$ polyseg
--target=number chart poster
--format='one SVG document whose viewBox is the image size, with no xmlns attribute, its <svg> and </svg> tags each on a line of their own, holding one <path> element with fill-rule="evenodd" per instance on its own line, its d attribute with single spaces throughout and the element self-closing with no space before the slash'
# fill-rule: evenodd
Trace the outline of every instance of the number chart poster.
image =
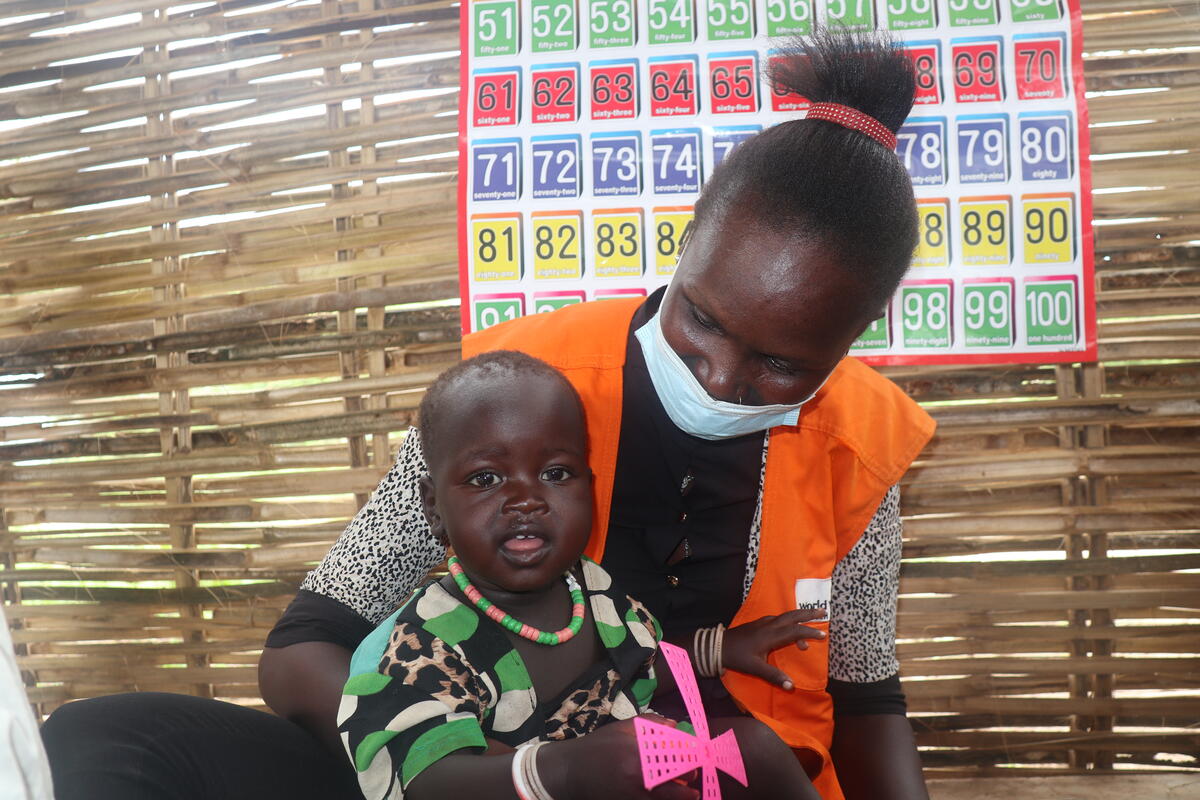
<svg viewBox="0 0 1200 800">
<path fill-rule="evenodd" d="M 682 236 L 702 185 L 734 147 L 764 127 L 801 116 L 808 103 L 798 95 L 776 92 L 765 78 L 779 42 L 789 35 L 810 33 L 814 24 L 853 30 L 891 30 L 914 63 L 918 86 L 914 111 L 898 134 L 897 154 L 911 175 L 918 201 L 920 241 L 910 270 L 887 310 L 856 342 L 851 353 L 875 364 L 1062 362 L 1096 358 L 1089 159 L 1079 0 L 469 0 L 462 4 L 459 204 L 462 323 L 465 332 L 586 300 L 644 295 L 671 280 Z"/>
</svg>

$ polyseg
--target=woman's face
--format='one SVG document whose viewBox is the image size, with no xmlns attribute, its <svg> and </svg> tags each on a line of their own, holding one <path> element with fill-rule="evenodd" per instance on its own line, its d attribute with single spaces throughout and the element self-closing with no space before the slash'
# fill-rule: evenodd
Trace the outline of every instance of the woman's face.
<svg viewBox="0 0 1200 800">
<path fill-rule="evenodd" d="M 880 315 L 881 309 L 871 307 L 866 291 L 819 241 L 809 241 L 777 232 L 734 213 L 693 231 L 661 308 L 664 338 L 714 399 L 751 405 L 800 403 L 820 386 L 868 324 Z"/>
</svg>

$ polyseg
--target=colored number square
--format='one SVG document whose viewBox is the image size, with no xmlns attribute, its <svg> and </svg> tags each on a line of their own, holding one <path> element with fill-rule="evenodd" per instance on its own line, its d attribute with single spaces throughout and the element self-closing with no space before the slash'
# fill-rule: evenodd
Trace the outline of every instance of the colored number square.
<svg viewBox="0 0 1200 800">
<path fill-rule="evenodd" d="M 886 7 L 888 18 L 887 26 L 890 30 L 897 31 L 932 29 L 937 27 L 937 8 L 934 0 L 887 0 Z"/>
<path fill-rule="evenodd" d="M 891 346 L 890 309 L 885 311 L 884 315 L 871 323 L 851 346 L 851 352 L 886 350 Z"/>
<path fill-rule="evenodd" d="M 1011 237 L 1010 232 L 1011 198 L 1004 196 L 990 197 L 974 197 L 962 198 L 960 202 L 960 221 L 962 262 L 967 266 L 1004 265 L 1011 263 Z"/>
<path fill-rule="evenodd" d="M 471 176 L 472 200 L 476 202 L 516 200 L 520 193 L 521 159 L 521 139 L 478 140 L 471 144 Z"/>
<path fill-rule="evenodd" d="M 519 35 L 520 25 L 518 0 L 476 0 L 472 5 L 472 30 L 473 52 L 475 57 L 506 56 L 516 55 L 519 51 Z"/>
<path fill-rule="evenodd" d="M 789 112 L 807 110 L 810 105 L 809 101 L 801 95 L 771 81 L 770 85 L 771 101 L 771 110 Z M 786 61 L 789 57 L 778 51 L 769 51 L 768 56 L 769 72 L 773 72 L 780 61 Z"/>
<path fill-rule="evenodd" d="M 757 133 L 761 131 L 761 127 L 757 125 L 718 127 L 712 130 L 712 154 L 710 175 L 737 146 Z"/>
<path fill-rule="evenodd" d="M 642 209 L 632 208 L 594 211 L 592 228 L 595 275 L 600 278 L 621 277 L 641 278 L 644 271 L 642 239 Z"/>
<path fill-rule="evenodd" d="M 949 265 L 951 259 L 949 202 L 948 198 L 922 198 L 917 201 L 919 225 L 919 238 L 912 262 L 913 267 L 944 267 Z"/>
<path fill-rule="evenodd" d="M 714 114 L 721 113 L 755 113 L 759 110 L 757 52 L 712 54 L 709 59 L 711 110 Z"/>
<path fill-rule="evenodd" d="M 652 45 L 691 43 L 696 39 L 696 25 L 695 0 L 649 0 L 647 12 L 648 42 Z"/>
<path fill-rule="evenodd" d="M 578 118 L 579 94 L 579 66 L 575 64 L 539 65 L 531 69 L 531 117 L 533 123 L 575 122 Z"/>
<path fill-rule="evenodd" d="M 949 24 L 954 27 L 963 27 L 998 24 L 998 17 L 997 0 L 948 0 Z"/>
<path fill-rule="evenodd" d="M 765 10 L 768 37 L 775 37 L 791 35 L 807 35 L 812 32 L 814 16 L 812 0 L 765 0 Z"/>
<path fill-rule="evenodd" d="M 578 43 L 578 29 L 576 0 L 531 0 L 530 8 L 531 22 L 531 51 L 537 53 L 567 51 L 575 50 Z"/>
<path fill-rule="evenodd" d="M 964 342 L 967 347 L 993 348 L 998 347 L 1011 347 L 1014 343 L 1013 306 L 1013 280 L 1004 278 L 991 279 L 968 279 L 964 282 L 962 307 Z"/>
<path fill-rule="evenodd" d="M 957 124 L 959 183 L 1006 182 L 1009 177 L 1008 117 L 1004 115 L 970 115 L 958 117 Z"/>
<path fill-rule="evenodd" d="M 655 242 L 654 262 L 655 260 L 655 276 L 670 278 L 674 273 L 683 237 L 694 216 L 692 206 L 682 207 L 658 207 L 653 209 L 653 234 Z"/>
<path fill-rule="evenodd" d="M 1062 15 L 1062 8 L 1060 0 L 1009 0 L 1010 14 L 1013 23 L 1054 20 L 1060 19 Z"/>
<path fill-rule="evenodd" d="M 641 169 L 640 133 L 630 132 L 593 134 L 591 138 L 592 166 L 592 194 L 599 197 L 612 196 L 635 196 L 641 193 Z"/>
<path fill-rule="evenodd" d="M 520 68 L 501 68 L 475 71 L 473 75 L 473 126 L 480 127 L 515 125 L 518 120 L 520 97 Z"/>
<path fill-rule="evenodd" d="M 910 117 L 896 134 L 897 141 L 896 152 L 905 165 L 914 186 L 942 185 L 946 183 L 946 172 L 945 141 L 946 123 L 944 118 L 916 118 Z"/>
<path fill-rule="evenodd" d="M 588 0 L 589 14 L 589 40 L 591 48 L 625 47 L 634 45 L 636 38 L 636 13 L 634 0 Z"/>
<path fill-rule="evenodd" d="M 1024 234 L 1023 260 L 1026 265 L 1072 263 L 1075 253 L 1074 218 L 1074 196 L 1070 194 L 1030 194 L 1021 196 Z"/>
<path fill-rule="evenodd" d="M 533 294 L 533 313 L 549 313 L 571 305 L 585 302 L 585 293 L 581 291 L 555 291 L 553 292 L 538 292 Z"/>
<path fill-rule="evenodd" d="M 902 284 L 899 294 L 899 305 L 903 344 L 905 348 L 944 349 L 952 346 L 952 285 L 950 281 L 912 281 Z"/>
<path fill-rule="evenodd" d="M 1065 99 L 1067 87 L 1065 63 L 1066 41 L 1065 34 L 1059 34 L 1021 35 L 1013 37 L 1014 60 L 1017 98 L 1021 100 L 1048 99 Z"/>
<path fill-rule="evenodd" d="M 652 185 L 656 194 L 698 193 L 702 182 L 701 135 L 700 129 L 681 129 L 683 130 L 651 131 L 651 151 Z"/>
<path fill-rule="evenodd" d="M 638 115 L 638 62 L 634 60 L 619 60 L 617 61 L 598 61 L 590 63 L 591 120 L 635 119 Z"/>
<path fill-rule="evenodd" d="M 521 219 L 519 214 L 480 214 L 471 217 L 472 244 L 472 277 L 475 282 L 516 281 L 522 277 L 523 271 L 521 249 Z"/>
<path fill-rule="evenodd" d="M 903 49 L 914 65 L 916 88 L 913 105 L 941 104 L 943 95 L 941 81 L 940 59 L 941 47 L 940 42 L 911 42 Z"/>
<path fill-rule="evenodd" d="M 827 27 L 849 31 L 865 31 L 872 30 L 875 26 L 875 20 L 873 0 L 826 0 L 825 11 Z"/>
<path fill-rule="evenodd" d="M 755 36 L 755 17 L 753 0 L 708 0 L 707 27 L 707 38 L 711 41 L 751 39 Z"/>
<path fill-rule="evenodd" d="M 558 136 L 531 137 L 532 198 L 551 198 L 578 197 L 581 193 L 580 163 L 581 139 L 575 135 Z"/>
<path fill-rule="evenodd" d="M 951 40 L 953 78 L 956 100 L 961 103 L 1003 101 L 1003 72 L 1001 60 L 1001 43 L 999 37 L 983 37 Z"/>
<path fill-rule="evenodd" d="M 698 68 L 698 59 L 693 56 L 672 56 L 649 59 L 648 66 L 652 116 L 665 116 L 694 115 L 699 111 Z"/>
<path fill-rule="evenodd" d="M 1073 153 L 1072 118 L 1069 112 L 1027 112 L 1019 115 L 1019 138 L 1022 177 L 1025 181 L 1070 179 L 1073 173 Z"/>
<path fill-rule="evenodd" d="M 535 280 L 554 279 L 581 279 L 583 274 L 582 235 L 582 213 L 578 211 L 535 212 L 531 214 L 531 221 L 534 273 Z"/>
<path fill-rule="evenodd" d="M 1073 345 L 1078 337 L 1077 284 L 1075 276 L 1048 276 L 1027 279 L 1024 290 L 1026 343 L 1030 345 Z"/>
<path fill-rule="evenodd" d="M 500 323 L 510 321 L 524 315 L 524 296 L 520 294 L 479 294 L 473 300 L 473 330 L 480 331 Z"/>
</svg>

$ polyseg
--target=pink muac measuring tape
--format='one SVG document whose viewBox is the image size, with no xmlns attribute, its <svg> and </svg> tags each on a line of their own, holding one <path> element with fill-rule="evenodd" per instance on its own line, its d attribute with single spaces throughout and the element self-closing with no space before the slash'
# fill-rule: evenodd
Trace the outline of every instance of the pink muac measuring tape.
<svg viewBox="0 0 1200 800">
<path fill-rule="evenodd" d="M 645 788 L 649 790 L 669 780 L 699 768 L 702 773 L 702 800 L 719 800 L 721 796 L 717 771 L 725 772 L 744 786 L 748 785 L 743 761 L 736 738 L 731 729 L 712 739 L 692 666 L 687 652 L 682 648 L 664 642 L 659 645 L 683 699 L 687 713 L 696 732 L 694 736 L 683 731 L 641 718 L 634 719 Z"/>
</svg>

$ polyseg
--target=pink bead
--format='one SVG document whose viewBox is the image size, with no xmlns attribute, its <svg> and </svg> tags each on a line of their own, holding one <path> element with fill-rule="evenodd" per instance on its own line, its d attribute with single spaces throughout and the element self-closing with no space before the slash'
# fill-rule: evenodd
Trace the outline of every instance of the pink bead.
<svg viewBox="0 0 1200 800">
<path fill-rule="evenodd" d="M 520 631 L 520 635 L 525 638 L 535 640 L 538 638 L 540 631 L 531 627 L 527 624 L 523 623 Z"/>
</svg>

